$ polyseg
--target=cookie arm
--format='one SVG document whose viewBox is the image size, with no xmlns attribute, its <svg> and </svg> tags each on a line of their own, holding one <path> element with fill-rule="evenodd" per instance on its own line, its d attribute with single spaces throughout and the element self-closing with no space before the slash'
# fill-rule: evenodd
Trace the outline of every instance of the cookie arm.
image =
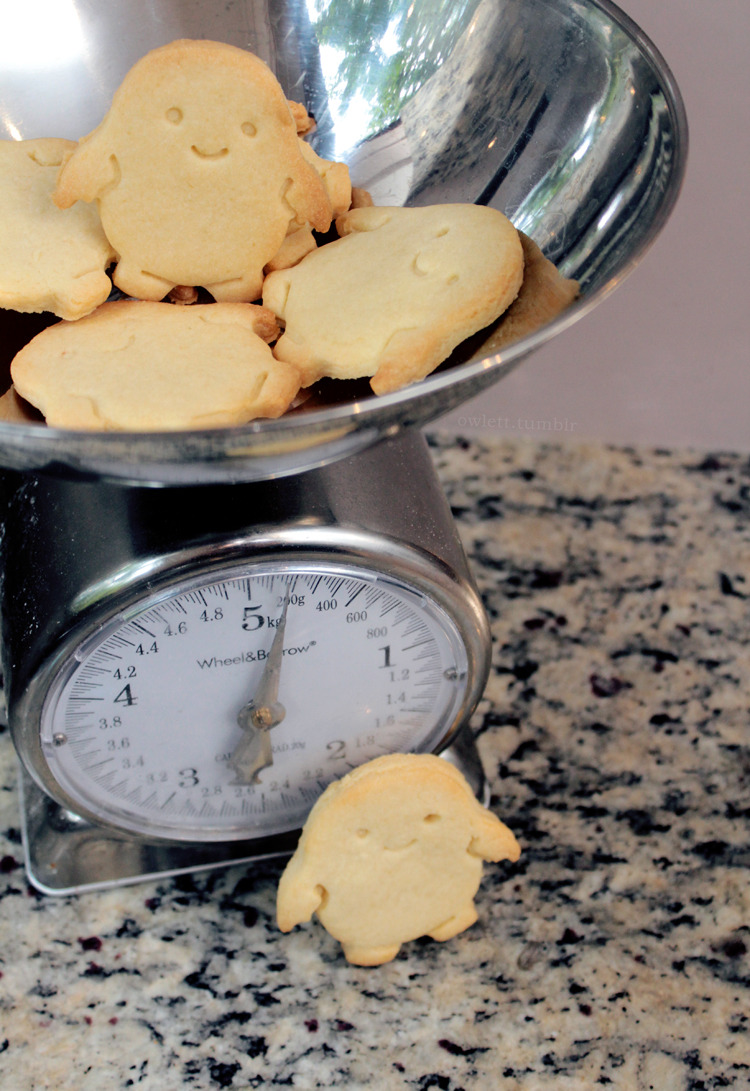
<svg viewBox="0 0 750 1091">
<path fill-rule="evenodd" d="M 291 281 L 288 269 L 271 271 L 265 279 L 263 285 L 263 307 L 268 309 L 279 319 L 283 320 L 285 316 L 286 306 L 291 288 Z"/>
<path fill-rule="evenodd" d="M 119 178 L 119 167 L 116 156 L 104 154 L 92 134 L 92 138 L 85 138 L 64 162 L 58 175 L 56 187 L 53 196 L 54 203 L 62 209 L 71 207 L 77 200 L 91 202 L 107 188 L 115 184 Z"/>
<path fill-rule="evenodd" d="M 277 922 L 281 932 L 289 932 L 295 925 L 308 921 L 323 904 L 326 899 L 326 893 L 323 887 L 312 882 L 308 871 L 295 855 L 289 862 L 280 880 L 277 896 Z"/>
<path fill-rule="evenodd" d="M 380 363 L 370 381 L 371 389 L 377 394 L 387 393 L 424 378 L 437 368 L 449 355 L 461 338 L 442 328 L 438 325 L 429 330 L 419 328 L 398 330 L 390 338 L 380 359 Z"/>
<path fill-rule="evenodd" d="M 296 177 L 288 179 L 283 190 L 283 198 L 289 206 L 296 223 L 300 226 L 308 224 L 317 231 L 324 232 L 330 228 L 333 217 L 333 209 L 323 181 L 314 168 L 300 155 Z"/>
<path fill-rule="evenodd" d="M 346 163 L 322 159 L 309 144 L 300 139 L 298 145 L 301 153 L 306 162 L 313 167 L 322 180 L 331 205 L 333 217 L 336 218 L 349 210 L 351 204 L 352 190 L 349 170 Z"/>
<path fill-rule="evenodd" d="M 254 333 L 267 343 L 277 340 L 279 333 L 279 327 L 274 313 L 268 308 L 255 304 L 241 302 L 237 303 L 222 303 L 221 308 L 217 308 L 215 304 L 199 305 L 202 319 L 206 322 L 222 325 L 239 325 Z"/>
<path fill-rule="evenodd" d="M 521 852 L 518 842 L 510 829 L 506 826 L 491 812 L 482 808 L 482 812 L 472 824 L 472 838 L 468 850 L 470 854 L 495 862 L 506 859 L 514 862 L 519 859 Z"/>
<path fill-rule="evenodd" d="M 390 206 L 380 206 L 367 205 L 357 208 L 353 208 L 336 218 L 336 229 L 340 237 L 358 232 L 373 231 L 388 224 L 392 218 L 392 210 Z"/>
</svg>

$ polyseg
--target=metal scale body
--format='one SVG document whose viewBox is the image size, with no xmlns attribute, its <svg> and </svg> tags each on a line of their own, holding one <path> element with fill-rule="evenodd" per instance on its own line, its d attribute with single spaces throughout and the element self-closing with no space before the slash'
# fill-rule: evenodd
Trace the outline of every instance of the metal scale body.
<svg viewBox="0 0 750 1091">
<path fill-rule="evenodd" d="M 488 671 L 489 640 L 487 623 L 423 438 L 415 431 L 324 468 L 276 481 L 159 489 L 26 475 L 7 498 L 2 556 L 2 605 L 5 688 L 13 739 L 24 760 L 24 829 L 28 871 L 40 889 L 60 892 L 287 851 L 311 801 L 330 780 L 384 751 L 448 747 L 480 698 Z M 275 753 L 238 772 L 228 751 L 247 739 L 236 724 L 241 707 L 259 690 L 283 616 L 287 632 L 277 693 L 285 719 L 268 731 Z M 485 785 L 470 733 L 463 733 L 450 752 L 481 797 Z M 448 629 L 453 646 L 434 643 Z M 423 624 L 424 606 L 438 610 Z M 55 721 L 49 705 L 63 702 Z"/>
<path fill-rule="evenodd" d="M 469 0 L 461 5 L 393 0 L 389 28 L 421 42 L 418 66 L 407 55 L 403 88 L 351 63 L 372 49 L 371 5 L 358 5 L 339 59 L 358 94 L 356 137 L 341 81 L 317 43 L 315 16 L 294 0 L 235 0 L 225 5 L 167 0 L 107 4 L 82 0 L 58 8 L 28 0 L 7 32 L 8 55 L 0 73 L 0 137 L 13 140 L 53 135 L 77 139 L 98 125 L 127 69 L 149 49 L 180 37 L 220 39 L 256 52 L 274 69 L 289 99 L 304 102 L 318 123 L 311 142 L 320 156 L 345 159 L 355 183 L 369 190 L 376 204 L 486 203 L 501 209 L 582 289 L 578 304 L 499 353 L 479 336 L 423 382 L 376 399 L 365 384 L 323 385 L 304 406 L 283 418 L 224 430 L 136 435 L 77 433 L 0 421 L 2 659 L 9 723 L 23 767 L 24 831 L 30 877 L 43 891 L 70 892 L 289 851 L 306 810 L 328 780 L 384 750 L 416 749 L 443 752 L 463 767 L 480 797 L 486 789 L 468 724 L 486 680 L 490 649 L 488 627 L 420 428 L 502 378 L 532 351 L 588 313 L 629 273 L 662 228 L 677 198 L 685 166 L 687 132 L 683 104 L 666 63 L 641 31 L 610 0 Z M 36 331 L 34 318 L 0 311 L 0 366 Z M 429 644 L 428 682 L 417 697 L 407 686 L 426 665 L 408 630 Z"/>
</svg>

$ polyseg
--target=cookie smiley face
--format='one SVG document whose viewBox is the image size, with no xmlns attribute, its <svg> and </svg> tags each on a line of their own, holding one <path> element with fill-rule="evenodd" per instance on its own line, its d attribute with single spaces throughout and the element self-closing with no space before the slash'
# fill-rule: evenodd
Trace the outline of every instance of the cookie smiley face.
<svg viewBox="0 0 750 1091">
<path fill-rule="evenodd" d="M 321 177 L 300 151 L 296 125 L 280 85 L 266 65 L 252 54 L 219 42 L 177 41 L 148 53 L 130 71 L 118 90 L 103 124 L 80 143 L 60 173 L 54 199 L 61 208 L 80 200 L 98 202 L 104 231 L 120 258 L 113 279 L 121 290 L 140 299 L 160 300 L 176 285 L 203 286 L 220 301 L 252 301 L 260 297 L 264 266 L 275 256 L 291 224 L 306 224 L 323 231 L 331 224 L 331 206 Z"/>
<path fill-rule="evenodd" d="M 278 891 L 277 918 L 283 932 L 316 914 L 325 928 L 342 943 L 348 961 L 361 965 L 375 965 L 394 959 L 402 943 L 424 935 L 446 941 L 471 925 L 477 918 L 473 900 L 481 881 L 483 860 L 517 859 L 521 851 L 511 831 L 492 814 L 478 803 L 464 777 L 446 761 L 433 755 L 393 754 L 371 761 L 327 788 L 311 812 L 296 851 L 282 877 Z"/>
</svg>

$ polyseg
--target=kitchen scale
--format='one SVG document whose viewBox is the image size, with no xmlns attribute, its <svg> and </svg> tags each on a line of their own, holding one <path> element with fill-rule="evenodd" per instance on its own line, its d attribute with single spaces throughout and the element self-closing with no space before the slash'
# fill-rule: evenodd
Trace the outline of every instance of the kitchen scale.
<svg viewBox="0 0 750 1091">
<path fill-rule="evenodd" d="M 347 160 L 355 184 L 368 188 L 377 205 L 476 201 L 502 208 L 582 290 L 578 304 L 498 354 L 483 335 L 471 340 L 431 377 L 402 391 L 375 398 L 366 383 L 321 383 L 286 417 L 223 430 L 139 435 L 74 433 L 39 426 L 0 423 L 3 534 L 0 552 L 3 669 L 8 721 L 22 765 L 23 834 L 29 880 L 45 893 L 71 893 L 292 851 L 305 816 L 327 783 L 383 752 L 432 750 L 459 764 L 482 800 L 487 790 L 469 723 L 486 681 L 490 659 L 489 627 L 420 427 L 505 375 L 527 354 L 588 311 L 634 266 L 672 211 L 684 170 L 687 128 L 679 93 L 659 53 L 623 13 L 603 0 L 393 1 L 384 24 L 373 25 L 372 5 L 352 3 L 348 40 L 321 49 L 326 13 L 286 0 L 215 5 L 200 2 L 52 3 L 29 0 L 4 31 L 0 120 L 5 138 L 79 137 L 98 124 L 124 74 L 145 51 L 179 37 L 211 37 L 253 50 L 275 70 L 289 98 L 305 102 L 318 125 L 311 141 L 321 156 Z M 4 364 L 48 319 L 0 312 Z M 395 42 L 406 50 L 397 69 L 387 63 Z M 406 43 L 420 42 L 412 62 Z"/>
</svg>

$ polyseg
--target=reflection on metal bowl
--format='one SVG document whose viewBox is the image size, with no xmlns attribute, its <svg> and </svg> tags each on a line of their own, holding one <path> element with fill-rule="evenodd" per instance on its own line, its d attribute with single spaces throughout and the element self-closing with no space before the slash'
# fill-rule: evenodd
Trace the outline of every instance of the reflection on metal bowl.
<svg viewBox="0 0 750 1091">
<path fill-rule="evenodd" d="M 680 95 L 662 58 L 638 28 L 608 0 L 395 0 L 381 6 L 353 0 L 304 5 L 294 0 L 240 0 L 221 6 L 177 0 L 143 0 L 125 5 L 27 0 L 5 28 L 0 72 L 0 129 L 4 138 L 19 139 L 53 135 L 77 139 L 98 124 L 126 71 L 146 51 L 176 38 L 213 38 L 251 49 L 272 66 L 289 98 L 304 102 L 317 123 L 311 142 L 320 155 L 347 161 L 354 184 L 368 189 L 377 204 L 428 204 L 467 200 L 500 208 L 565 274 L 580 281 L 581 299 L 552 322 L 497 352 L 491 338 L 473 339 L 427 380 L 376 398 L 365 383 L 321 383 L 304 403 L 284 418 L 222 430 L 169 434 L 73 433 L 30 425 L 0 423 L 0 463 L 13 468 L 43 470 L 68 476 L 170 484 L 259 479 L 298 472 L 362 450 L 382 436 L 427 423 L 506 375 L 525 355 L 582 317 L 632 269 L 661 229 L 677 197 L 685 167 L 687 128 Z M 14 348 L 49 320 L 0 312 L 3 365 L 7 370 Z"/>
</svg>

